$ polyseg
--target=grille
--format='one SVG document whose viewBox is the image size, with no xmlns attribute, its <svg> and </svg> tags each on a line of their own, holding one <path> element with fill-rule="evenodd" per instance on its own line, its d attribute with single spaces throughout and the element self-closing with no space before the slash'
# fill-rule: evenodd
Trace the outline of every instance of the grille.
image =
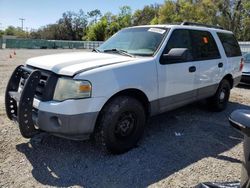
<svg viewBox="0 0 250 188">
<path fill-rule="evenodd" d="M 44 101 L 52 100 L 55 87 L 57 80 L 57 75 L 51 72 L 38 69 L 41 73 L 41 77 L 39 82 L 36 88 L 35 94 L 35 98 Z M 22 90 L 27 79 L 29 77 L 31 71 L 35 69 L 36 68 L 30 67 L 28 67 L 30 71 L 30 72 L 25 72 L 22 76 L 19 86 L 19 89 Z M 36 69 L 37 71 L 37 68 Z"/>
</svg>

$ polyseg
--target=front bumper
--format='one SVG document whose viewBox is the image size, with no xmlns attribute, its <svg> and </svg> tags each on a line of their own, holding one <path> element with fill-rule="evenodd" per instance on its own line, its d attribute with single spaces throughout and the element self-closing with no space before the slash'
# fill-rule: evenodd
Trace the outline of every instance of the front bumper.
<svg viewBox="0 0 250 188">
<path fill-rule="evenodd" d="M 33 112 L 33 121 L 38 128 L 43 131 L 48 132 L 57 136 L 64 137 L 70 139 L 79 140 L 83 140 L 88 139 L 90 134 L 94 131 L 95 124 L 98 114 L 98 112 L 83 113 L 84 114 L 69 115 L 59 114 L 48 112 L 38 110 L 37 112 Z"/>
<path fill-rule="evenodd" d="M 33 110 L 33 121 L 37 127 L 42 130 L 53 134 L 59 136 L 71 139 L 78 140 L 83 140 L 88 138 L 91 133 L 93 133 L 95 127 L 96 121 L 98 115 L 100 110 L 106 101 L 106 99 L 102 97 L 98 98 L 92 98 L 73 100 L 74 99 L 66 100 L 61 102 L 53 101 L 48 101 L 44 102 L 36 99 L 34 99 L 33 106 L 35 110 Z"/>
<path fill-rule="evenodd" d="M 73 139 L 86 139 L 93 132 L 98 114 L 99 111 L 105 102 L 105 98 L 94 98 L 75 100 L 67 100 L 62 102 L 58 102 L 50 100 L 41 100 L 37 99 L 37 89 L 42 78 L 42 74 L 40 70 L 34 70 L 20 65 L 13 73 L 8 84 L 5 95 L 5 104 L 7 116 L 12 120 L 18 123 L 22 135 L 26 138 L 30 138 L 32 137 L 41 131 L 45 131 L 55 135 Z M 20 91 L 20 84 L 25 76 L 25 81 L 24 86 Z M 50 81 L 49 85 L 51 85 Z"/>
</svg>

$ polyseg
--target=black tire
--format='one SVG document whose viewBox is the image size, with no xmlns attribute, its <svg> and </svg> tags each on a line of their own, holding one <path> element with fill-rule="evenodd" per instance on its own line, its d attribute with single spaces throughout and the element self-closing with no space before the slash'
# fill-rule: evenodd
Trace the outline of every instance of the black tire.
<svg viewBox="0 0 250 188">
<path fill-rule="evenodd" d="M 95 134 L 95 138 L 96 142 L 106 149 L 108 151 L 114 154 L 118 154 L 126 152 L 132 148 L 135 147 L 139 140 L 143 134 L 146 117 L 145 111 L 142 104 L 137 100 L 131 97 L 127 96 L 118 96 L 113 99 L 105 106 L 101 112 L 99 119 L 98 117 L 97 128 Z"/>
<path fill-rule="evenodd" d="M 231 87 L 229 81 L 225 79 L 223 79 L 220 84 L 215 94 L 215 95 L 208 99 L 208 102 L 211 107 L 212 110 L 215 111 L 219 112 L 225 110 L 227 106 L 229 100 Z"/>
</svg>

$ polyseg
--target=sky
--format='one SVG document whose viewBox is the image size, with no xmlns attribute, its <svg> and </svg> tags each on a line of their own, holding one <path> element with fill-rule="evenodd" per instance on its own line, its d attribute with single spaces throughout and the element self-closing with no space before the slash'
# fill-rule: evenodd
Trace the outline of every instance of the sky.
<svg viewBox="0 0 250 188">
<path fill-rule="evenodd" d="M 115 14 L 119 12 L 119 7 L 126 5 L 130 6 L 133 10 L 140 9 L 147 5 L 158 3 L 159 4 L 163 4 L 164 0 L 39 0 L 0 0 L 0 29 L 4 29 L 8 27 L 6 26 L 12 25 L 16 27 L 18 26 L 21 27 L 21 20 L 18 18 L 24 18 L 24 29 L 38 29 L 39 27 L 54 23 L 61 17 L 63 12 L 69 11 L 73 11 L 78 12 L 79 9 L 83 9 L 86 14 L 87 12 L 95 9 L 99 9 L 102 13 L 111 12 Z"/>
</svg>

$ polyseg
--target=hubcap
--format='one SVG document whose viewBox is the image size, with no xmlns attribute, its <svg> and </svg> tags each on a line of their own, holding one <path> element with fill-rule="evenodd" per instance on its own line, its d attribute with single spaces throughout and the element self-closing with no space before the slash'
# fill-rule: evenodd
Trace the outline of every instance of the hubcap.
<svg viewBox="0 0 250 188">
<path fill-rule="evenodd" d="M 220 101 L 223 101 L 225 99 L 225 95 L 226 95 L 224 90 L 222 90 L 220 94 Z"/>
<path fill-rule="evenodd" d="M 122 114 L 118 120 L 118 121 L 115 128 L 115 135 L 119 138 L 125 138 L 130 136 L 133 132 L 135 128 L 136 121 L 136 117 L 134 113 L 132 112 L 126 112 Z"/>
</svg>

